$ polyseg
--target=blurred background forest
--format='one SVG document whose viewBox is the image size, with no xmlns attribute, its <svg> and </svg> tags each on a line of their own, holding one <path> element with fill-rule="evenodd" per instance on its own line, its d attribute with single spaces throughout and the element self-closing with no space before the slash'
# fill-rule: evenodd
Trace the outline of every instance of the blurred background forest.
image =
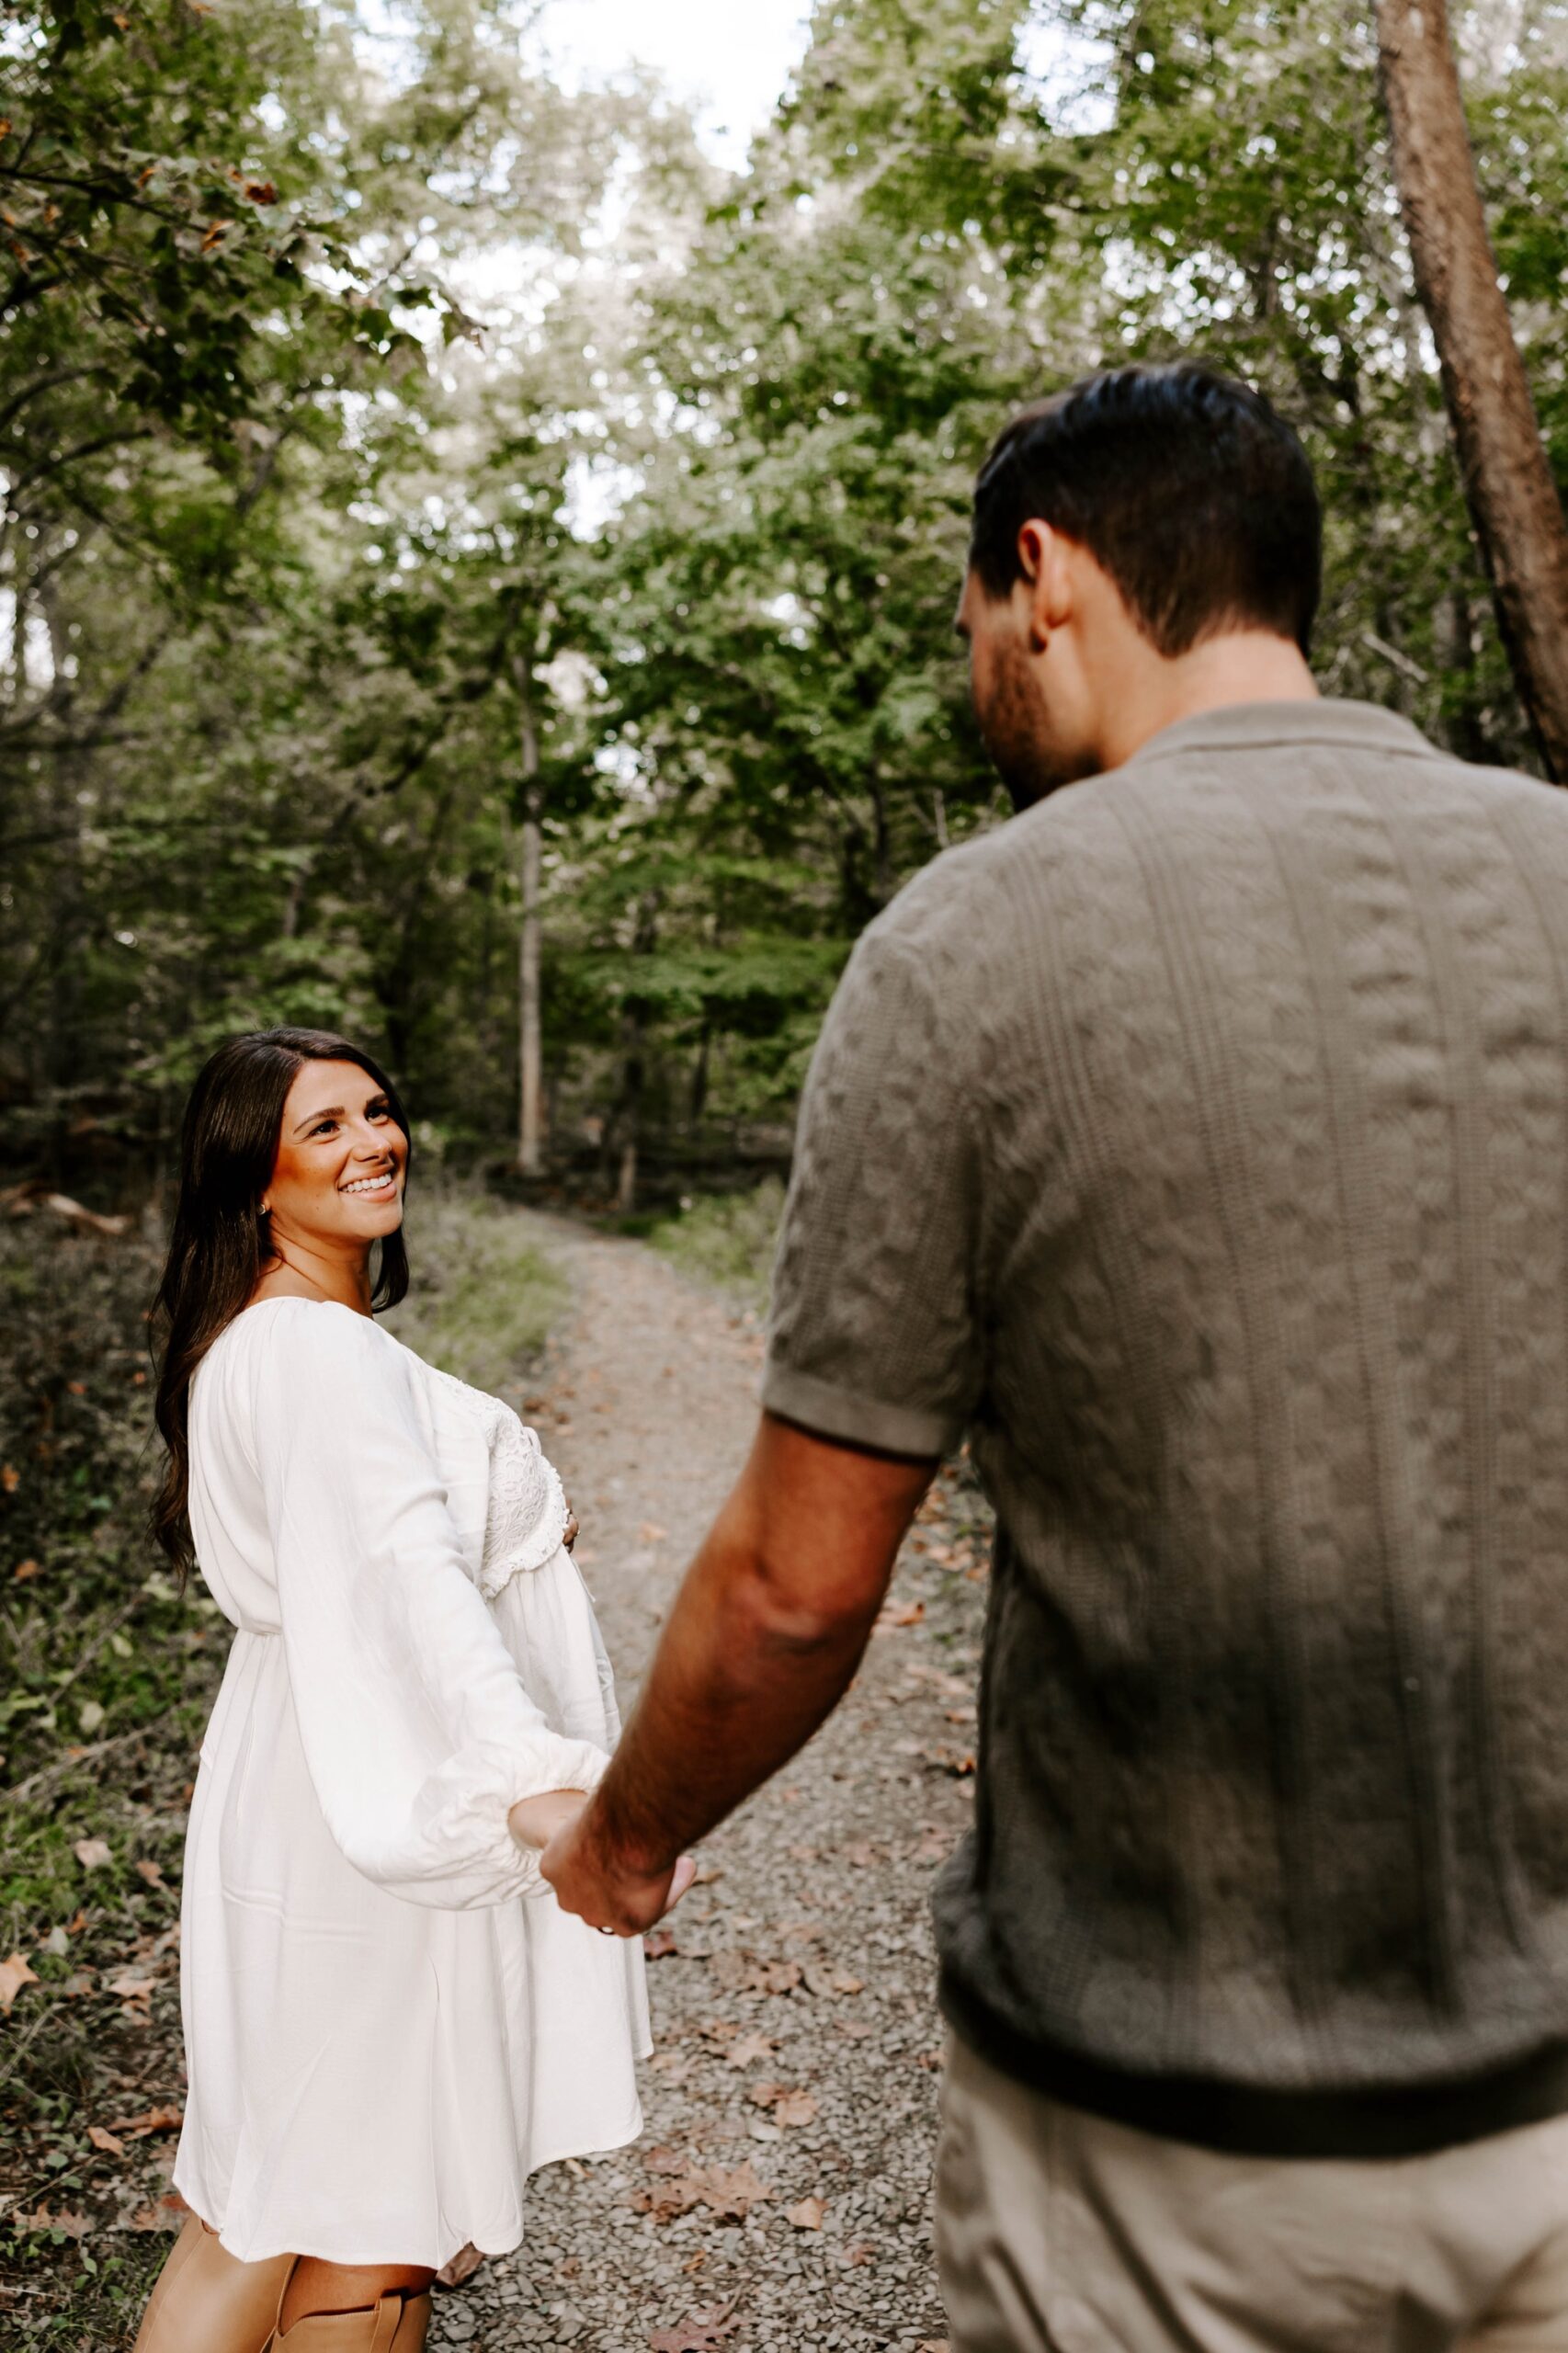
<svg viewBox="0 0 1568 2353">
<path fill-rule="evenodd" d="M 1329 509 L 1328 585 L 1317 663 L 1325 688 L 1395 705 L 1467 756 L 1531 764 L 1403 246 L 1367 9 L 1337 0 L 821 0 L 800 67 L 742 171 L 723 170 L 648 75 L 553 80 L 510 0 L 28 0 L 5 8 L 0 254 L 0 1110 L 8 1169 L 108 1206 L 165 1165 L 184 1086 L 218 1037 L 279 1019 L 340 1027 L 388 1056 L 426 1139 L 464 1164 L 517 1159 L 520 1025 L 538 1017 L 542 1096 L 525 1154 L 623 1206 L 787 1153 L 789 1120 L 819 1017 L 854 934 L 936 848 L 1002 813 L 971 724 L 952 621 L 973 467 L 1009 409 L 1100 361 L 1198 351 L 1263 383 L 1304 430 Z M 1556 0 L 1488 0 L 1457 17 L 1477 160 L 1518 336 L 1559 482 L 1568 479 L 1568 11 Z"/>
</svg>

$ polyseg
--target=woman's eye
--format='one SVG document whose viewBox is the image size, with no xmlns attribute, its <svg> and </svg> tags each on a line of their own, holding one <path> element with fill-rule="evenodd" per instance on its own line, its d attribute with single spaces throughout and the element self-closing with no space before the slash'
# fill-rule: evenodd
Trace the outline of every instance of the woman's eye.
<svg viewBox="0 0 1568 2353">
<path fill-rule="evenodd" d="M 336 1124 L 334 1120 L 327 1120 L 319 1123 L 312 1132 L 317 1135 L 321 1135 L 331 1132 Z"/>
<path fill-rule="evenodd" d="M 391 1119 L 390 1108 L 384 1105 L 370 1108 L 367 1115 L 372 1121 L 385 1121 Z"/>
</svg>

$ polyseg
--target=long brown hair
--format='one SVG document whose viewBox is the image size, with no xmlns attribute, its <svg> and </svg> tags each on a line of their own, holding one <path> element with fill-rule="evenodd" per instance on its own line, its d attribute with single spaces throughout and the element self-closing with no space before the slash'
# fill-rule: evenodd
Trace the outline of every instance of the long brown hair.
<svg viewBox="0 0 1568 2353">
<path fill-rule="evenodd" d="M 170 1243 L 153 1308 L 154 1328 L 163 1342 L 154 1416 L 169 1455 L 162 1485 L 150 1512 L 150 1532 L 183 1576 L 195 1558 L 188 1517 L 188 1400 L 193 1373 L 218 1336 L 249 1303 L 270 1255 L 260 1203 L 274 1167 L 284 1105 L 294 1078 L 308 1061 L 344 1061 L 359 1066 L 383 1092 L 392 1119 L 409 1139 L 408 1121 L 393 1087 L 370 1056 L 338 1036 L 311 1029 L 281 1028 L 232 1038 L 211 1055 L 194 1084 L 182 1125 L 179 1188 Z M 372 1309 L 394 1306 L 406 1293 L 410 1275 L 402 1231 L 381 1239 Z"/>
</svg>

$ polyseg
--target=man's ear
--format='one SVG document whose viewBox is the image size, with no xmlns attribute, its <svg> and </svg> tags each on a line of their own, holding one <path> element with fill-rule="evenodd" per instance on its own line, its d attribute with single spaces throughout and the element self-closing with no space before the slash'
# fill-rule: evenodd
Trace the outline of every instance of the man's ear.
<svg viewBox="0 0 1568 2353">
<path fill-rule="evenodd" d="M 1032 652 L 1044 652 L 1052 631 L 1062 628 L 1072 616 L 1074 601 L 1068 542 L 1048 523 L 1033 517 L 1019 527 L 1018 554 L 1028 601 L 1028 632 Z"/>
</svg>

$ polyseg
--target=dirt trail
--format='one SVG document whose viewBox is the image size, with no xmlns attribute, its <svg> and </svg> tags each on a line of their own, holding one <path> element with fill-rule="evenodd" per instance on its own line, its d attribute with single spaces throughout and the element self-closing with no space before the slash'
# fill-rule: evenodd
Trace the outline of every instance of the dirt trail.
<svg viewBox="0 0 1568 2353">
<path fill-rule="evenodd" d="M 588 2164 L 548 2168 L 535 2181 L 525 2247 L 437 2302 L 431 2344 L 483 2348 L 573 2347 L 575 2353 L 934 2353 L 945 2336 L 930 2245 L 929 2194 L 939 2046 L 927 1913 L 930 1878 L 968 1824 L 973 1683 L 983 1595 L 978 1501 L 948 1481 L 904 1550 L 890 1610 L 850 1698 L 808 1752 L 704 1847 L 705 1880 L 653 1940 L 650 1982 L 657 2053 L 644 2075 L 645 2136 L 636 2147 Z M 538 1219 L 539 1241 L 570 1274 L 574 1311 L 532 1412 L 583 1523 L 578 1552 L 629 1703 L 681 1572 L 740 1464 L 755 1419 L 761 1341 L 745 1321 L 641 1246 Z"/>
</svg>

